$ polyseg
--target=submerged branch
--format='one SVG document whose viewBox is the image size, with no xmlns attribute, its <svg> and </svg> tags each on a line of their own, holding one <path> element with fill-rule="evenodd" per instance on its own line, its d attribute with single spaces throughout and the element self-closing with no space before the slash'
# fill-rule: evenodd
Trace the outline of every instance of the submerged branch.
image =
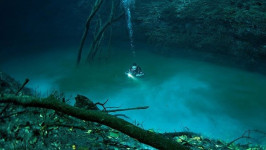
<svg viewBox="0 0 266 150">
<path fill-rule="evenodd" d="M 252 138 L 250 134 L 253 132 L 256 133 L 263 135 L 263 137 L 266 137 L 266 132 L 265 132 L 258 130 L 246 130 L 241 136 L 233 140 L 226 145 L 229 146 L 235 142 L 241 139 L 255 139 L 253 138 Z"/>
<path fill-rule="evenodd" d="M 27 77 L 24 82 L 20 88 L 16 93 L 17 96 L 18 94 L 26 85 L 29 81 L 29 79 Z"/>
<path fill-rule="evenodd" d="M 128 108 L 124 109 L 120 109 L 110 110 L 105 111 L 107 112 L 111 112 L 124 111 L 132 110 L 143 109 L 147 109 L 150 107 L 148 106 L 144 106 L 142 107 Z"/>
<path fill-rule="evenodd" d="M 78 54 L 77 60 L 77 64 L 78 66 L 81 60 L 82 50 L 84 46 L 85 41 L 87 37 L 88 31 L 90 27 L 90 23 L 92 19 L 95 15 L 99 9 L 103 2 L 103 0 L 96 0 L 94 4 L 93 8 L 86 22 L 85 31 L 84 29 L 83 35 L 81 40 L 79 49 Z"/>
<path fill-rule="evenodd" d="M 96 54 L 97 54 L 101 39 L 102 38 L 105 31 L 111 24 L 117 21 L 123 17 L 124 16 L 124 12 L 116 16 L 114 16 L 114 12 L 115 8 L 114 3 L 112 3 L 112 6 L 109 18 L 108 19 L 105 23 L 105 24 L 101 26 L 97 32 L 95 37 L 90 48 L 90 51 L 87 57 L 87 60 L 88 62 L 93 61 L 94 58 Z"/>
<path fill-rule="evenodd" d="M 187 148 L 178 143 L 171 139 L 169 139 L 160 134 L 153 132 L 148 131 L 138 127 L 120 118 L 110 115 L 105 112 L 94 110 L 88 110 L 82 109 L 72 106 L 66 104 L 57 100 L 57 99 L 52 96 L 45 98 L 39 98 L 27 96 L 20 96 L 20 97 L 13 95 L 5 95 L 0 98 L 0 103 L 12 103 L 17 105 L 21 105 L 27 107 L 34 107 L 52 109 L 59 112 L 84 120 L 88 121 L 95 122 L 108 126 L 121 132 L 133 138 L 134 138 L 143 143 L 159 149 L 164 149 L 183 150 L 187 149 Z"/>
</svg>

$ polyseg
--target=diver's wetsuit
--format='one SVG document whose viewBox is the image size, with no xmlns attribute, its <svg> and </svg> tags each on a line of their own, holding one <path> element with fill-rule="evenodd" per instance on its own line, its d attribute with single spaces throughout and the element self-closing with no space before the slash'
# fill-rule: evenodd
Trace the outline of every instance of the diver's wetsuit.
<svg viewBox="0 0 266 150">
<path fill-rule="evenodd" d="M 140 74 L 142 71 L 140 67 L 138 66 L 132 66 L 129 71 L 131 74 L 135 76 L 136 74 Z"/>
</svg>

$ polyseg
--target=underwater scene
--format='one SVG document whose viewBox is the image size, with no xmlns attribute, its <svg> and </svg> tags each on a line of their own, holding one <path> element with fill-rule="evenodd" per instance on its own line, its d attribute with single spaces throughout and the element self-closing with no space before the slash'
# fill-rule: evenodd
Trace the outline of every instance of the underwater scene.
<svg viewBox="0 0 266 150">
<path fill-rule="evenodd" d="M 0 6 L 0 150 L 138 150 L 152 150 L 156 149 L 171 150 L 266 150 L 266 0 L 74 0 L 27 0 L 23 1 L 19 0 L 10 1 L 2 0 Z"/>
</svg>

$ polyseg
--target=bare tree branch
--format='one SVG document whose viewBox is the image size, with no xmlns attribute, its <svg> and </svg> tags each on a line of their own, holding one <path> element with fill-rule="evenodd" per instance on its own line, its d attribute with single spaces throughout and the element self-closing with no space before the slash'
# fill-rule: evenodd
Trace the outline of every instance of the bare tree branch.
<svg viewBox="0 0 266 150">
<path fill-rule="evenodd" d="M 112 6 L 110 15 L 108 19 L 102 27 L 101 26 L 95 37 L 90 48 L 90 51 L 87 57 L 87 60 L 88 62 L 93 61 L 94 58 L 97 53 L 99 45 L 99 42 L 105 31 L 112 23 L 117 21 L 123 17 L 124 16 L 124 12 L 115 17 L 114 16 L 114 11 L 115 7 L 114 6 L 114 2 L 112 2 Z"/>
<path fill-rule="evenodd" d="M 235 142 L 241 139 L 255 139 L 249 135 L 253 132 L 258 133 L 263 135 L 263 137 L 266 137 L 266 133 L 262 131 L 258 130 L 246 130 L 241 136 L 233 140 L 226 145 L 229 146 Z"/>
<path fill-rule="evenodd" d="M 27 77 L 24 82 L 20 88 L 16 93 L 17 96 L 18 94 L 26 85 L 29 81 L 29 79 Z"/>
<path fill-rule="evenodd" d="M 132 110 L 143 109 L 147 109 L 150 107 L 148 106 L 143 106 L 145 107 L 140 107 L 130 108 L 122 109 L 108 110 L 105 112 L 112 112 L 125 111 Z"/>
<path fill-rule="evenodd" d="M 82 52 L 82 50 L 84 46 L 85 41 L 87 37 L 88 31 L 90 27 L 90 23 L 92 19 L 95 15 L 101 6 L 103 2 L 103 0 L 96 0 L 94 4 L 93 8 L 87 20 L 84 32 L 83 33 L 83 34 L 80 45 L 77 59 L 77 65 L 81 64 L 80 63 Z"/>
</svg>

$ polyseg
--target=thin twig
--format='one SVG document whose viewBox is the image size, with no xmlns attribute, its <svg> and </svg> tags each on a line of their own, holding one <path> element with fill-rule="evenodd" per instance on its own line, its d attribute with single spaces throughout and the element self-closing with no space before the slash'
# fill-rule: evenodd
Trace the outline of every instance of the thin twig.
<svg viewBox="0 0 266 150">
<path fill-rule="evenodd" d="M 29 81 L 29 80 L 30 79 L 26 78 L 23 84 L 20 88 L 16 93 L 15 95 L 19 95 L 18 94 L 25 86 Z"/>
<path fill-rule="evenodd" d="M 259 133 L 263 135 L 263 137 L 266 137 L 266 133 L 262 131 L 258 130 L 246 130 L 241 136 L 233 140 L 226 145 L 229 146 L 235 142 L 241 139 L 255 139 L 251 137 L 250 134 L 252 132 Z"/>
<path fill-rule="evenodd" d="M 106 107 L 104 106 L 109 100 L 108 98 L 104 103 L 100 103 L 100 102 L 95 103 L 95 105 L 99 105 L 103 107 L 103 111 L 106 111 Z"/>
<path fill-rule="evenodd" d="M 118 107 L 104 107 L 107 108 L 120 108 Z"/>
<path fill-rule="evenodd" d="M 107 112 L 111 112 L 124 111 L 132 110 L 143 109 L 147 109 L 150 107 L 148 106 L 144 106 L 142 107 L 128 108 L 124 109 L 120 109 L 110 110 L 105 111 Z"/>
</svg>

